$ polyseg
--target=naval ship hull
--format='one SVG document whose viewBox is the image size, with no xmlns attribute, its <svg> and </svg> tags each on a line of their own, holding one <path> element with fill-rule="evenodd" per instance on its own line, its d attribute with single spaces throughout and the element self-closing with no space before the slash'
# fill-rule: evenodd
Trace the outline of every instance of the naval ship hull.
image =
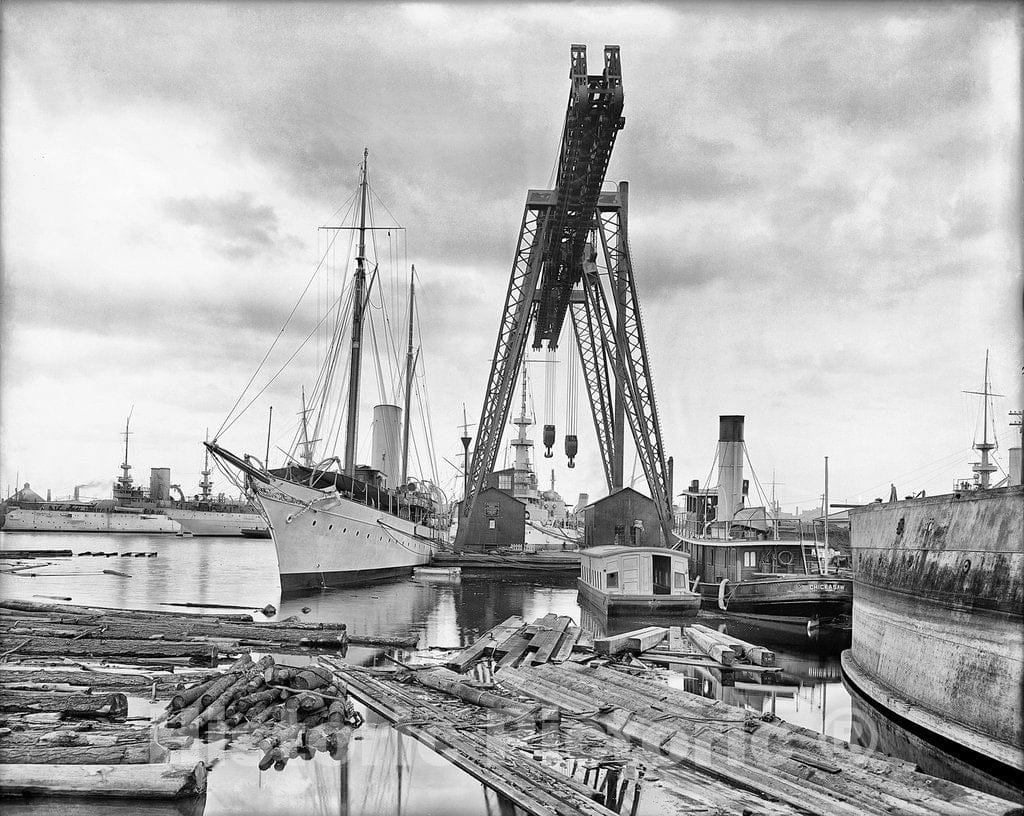
<svg viewBox="0 0 1024 816">
<path fill-rule="evenodd" d="M 851 511 L 851 540 L 854 572 L 853 645 L 842 655 L 843 679 L 872 716 L 884 718 L 884 729 L 859 728 L 862 743 L 885 736 L 885 745 L 934 773 L 1024 802 L 1024 761 L 1022 757 L 1021 684 L 1024 679 L 1024 636 L 1021 535 L 1024 524 L 1024 487 L 1019 486 L 871 505 Z"/>
<path fill-rule="evenodd" d="M 175 534 L 181 530 L 181 526 L 166 515 L 157 513 L 137 513 L 99 510 L 12 508 L 5 515 L 3 526 L 4 531 L 40 531 L 85 533 L 90 532 L 107 533 Z"/>
<path fill-rule="evenodd" d="M 247 531 L 260 531 L 266 529 L 266 524 L 260 516 L 254 513 L 237 513 L 217 511 L 202 511 L 170 507 L 161 508 L 161 512 L 180 525 L 181 532 L 190 533 L 195 536 L 245 536 Z"/>
<path fill-rule="evenodd" d="M 373 505 L 350 500 L 334 491 L 325 491 L 270 476 L 267 482 L 252 481 L 251 486 L 269 524 L 277 553 L 282 593 L 293 593 L 329 587 L 356 585 L 411 575 L 414 567 L 428 564 L 436 548 L 436 530 L 382 511 Z"/>
</svg>

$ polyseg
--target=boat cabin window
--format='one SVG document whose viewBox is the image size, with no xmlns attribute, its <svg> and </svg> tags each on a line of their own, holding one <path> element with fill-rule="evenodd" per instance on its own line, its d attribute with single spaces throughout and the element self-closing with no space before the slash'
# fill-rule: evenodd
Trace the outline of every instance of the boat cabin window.
<svg viewBox="0 0 1024 816">
<path fill-rule="evenodd" d="M 489 520 L 488 525 L 489 523 L 489 529 L 494 530 L 496 526 L 496 522 L 492 519 L 493 520 Z"/>
<path fill-rule="evenodd" d="M 607 588 L 618 588 L 619 584 L 618 579 L 618 572 L 608 572 L 606 578 L 606 582 Z"/>
<path fill-rule="evenodd" d="M 745 551 L 744 556 L 743 567 L 755 567 L 757 563 L 756 558 L 756 551 Z"/>
<path fill-rule="evenodd" d="M 680 572 L 674 572 L 674 588 L 679 589 L 686 589 L 688 585 L 686 575 Z"/>
</svg>

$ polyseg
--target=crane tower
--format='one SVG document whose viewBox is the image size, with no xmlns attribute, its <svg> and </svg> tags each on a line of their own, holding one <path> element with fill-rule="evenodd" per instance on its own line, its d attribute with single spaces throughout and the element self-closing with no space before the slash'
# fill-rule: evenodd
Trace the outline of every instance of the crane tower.
<svg viewBox="0 0 1024 816">
<path fill-rule="evenodd" d="M 468 473 L 468 489 L 462 512 L 468 517 L 486 477 L 494 468 L 531 326 L 533 330 L 533 348 L 557 348 L 566 315 L 570 316 L 574 340 L 577 344 L 609 491 L 622 488 L 624 428 L 627 417 L 667 544 L 674 545 L 671 478 L 667 468 L 627 237 L 628 184 L 621 181 L 614 192 L 601 190 L 616 136 L 625 124 L 619 46 L 605 46 L 603 74 L 588 75 L 585 45 L 571 45 L 570 93 L 562 134 L 556 185 L 554 190 L 529 190 L 478 429 L 478 436 Z M 603 280 L 596 260 L 602 254 L 607 281 Z"/>
</svg>

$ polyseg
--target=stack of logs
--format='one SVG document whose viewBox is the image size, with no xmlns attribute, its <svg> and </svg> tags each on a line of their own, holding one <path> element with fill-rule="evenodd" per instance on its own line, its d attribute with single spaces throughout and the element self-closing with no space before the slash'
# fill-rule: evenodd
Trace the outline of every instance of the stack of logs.
<svg viewBox="0 0 1024 816">
<path fill-rule="evenodd" d="M 271 767 L 281 770 L 289 759 L 298 756 L 309 760 L 317 750 L 339 758 L 343 755 L 352 727 L 357 727 L 363 722 L 348 696 L 346 684 L 329 669 L 319 666 L 293 667 L 276 665 L 272 657 L 266 656 L 254 662 L 248 654 L 235 661 L 224 673 L 204 679 L 174 696 L 168 706 L 167 727 L 178 730 L 208 727 L 222 723 L 236 736 L 246 735 L 249 742 L 264 752 L 259 764 L 261 771 Z"/>
</svg>

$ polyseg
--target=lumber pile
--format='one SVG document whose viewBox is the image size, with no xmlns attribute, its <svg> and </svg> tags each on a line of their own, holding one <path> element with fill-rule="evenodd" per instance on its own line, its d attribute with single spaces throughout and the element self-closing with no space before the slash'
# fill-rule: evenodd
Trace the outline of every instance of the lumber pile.
<svg viewBox="0 0 1024 816">
<path fill-rule="evenodd" d="M 895 812 L 925 816 L 1008 814 L 1013 812 L 1010 802 L 912 771 L 906 764 L 823 738 L 805 729 L 761 719 L 741 709 L 642 679 L 608 667 L 588 667 L 569 662 L 517 669 L 507 668 L 498 671 L 499 684 L 505 689 L 583 716 L 613 734 L 633 740 L 682 764 L 806 813 L 833 816 L 887 816 Z"/>
<path fill-rule="evenodd" d="M 520 616 L 512 616 L 484 633 L 472 644 L 464 648 L 448 659 L 445 665 L 450 670 L 461 673 L 482 659 L 491 658 L 500 666 L 530 665 L 548 662 L 562 662 L 568 658 L 581 639 L 581 629 L 569 617 L 549 614 L 527 625 Z"/>
</svg>

